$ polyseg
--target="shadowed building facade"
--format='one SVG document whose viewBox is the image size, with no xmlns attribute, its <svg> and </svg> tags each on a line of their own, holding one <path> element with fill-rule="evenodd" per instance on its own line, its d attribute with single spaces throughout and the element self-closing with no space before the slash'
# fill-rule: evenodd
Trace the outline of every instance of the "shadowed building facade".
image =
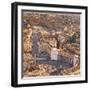
<svg viewBox="0 0 90 90">
<path fill-rule="evenodd" d="M 34 32 L 32 35 L 32 55 L 35 56 L 36 55 L 37 57 L 40 52 L 39 48 L 40 42 L 40 38 L 38 33 Z"/>
</svg>

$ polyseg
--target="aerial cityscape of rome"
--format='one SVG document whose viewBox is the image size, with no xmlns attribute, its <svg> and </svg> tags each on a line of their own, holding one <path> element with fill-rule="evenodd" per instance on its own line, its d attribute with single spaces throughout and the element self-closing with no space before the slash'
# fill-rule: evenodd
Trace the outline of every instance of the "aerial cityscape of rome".
<svg viewBox="0 0 90 90">
<path fill-rule="evenodd" d="M 23 77 L 34 77 L 51 76 L 68 76 L 75 75 L 73 76 L 80 75 L 80 14 L 76 13 L 55 12 L 31 11 L 22 11 L 22 21 L 21 19 L 22 25 L 22 48 L 23 53 L 22 57 L 23 61 L 22 66 L 22 73 Z"/>
</svg>

